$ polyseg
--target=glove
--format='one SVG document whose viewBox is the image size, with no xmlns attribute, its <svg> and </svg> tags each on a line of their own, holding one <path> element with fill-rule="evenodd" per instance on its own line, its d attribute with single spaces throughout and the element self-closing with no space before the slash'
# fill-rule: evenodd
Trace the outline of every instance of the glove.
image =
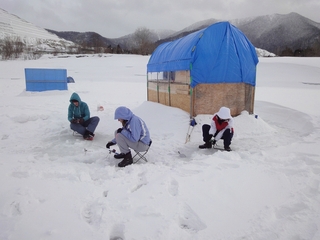
<svg viewBox="0 0 320 240">
<path fill-rule="evenodd" d="M 211 141 L 213 146 L 216 144 L 216 140 L 213 140 Z"/>
<path fill-rule="evenodd" d="M 79 121 L 78 122 L 81 124 L 83 124 L 84 120 L 85 119 L 81 118 L 77 120 Z"/>
<path fill-rule="evenodd" d="M 110 146 L 116 145 L 115 144 L 115 143 L 111 141 L 110 141 L 106 144 L 106 148 L 108 148 L 109 150 Z"/>
<path fill-rule="evenodd" d="M 77 123 L 78 122 L 77 119 L 73 119 L 72 118 L 71 123 Z"/>
<path fill-rule="evenodd" d="M 117 133 L 122 133 L 120 132 L 124 129 L 121 128 L 118 128 Z"/>
</svg>

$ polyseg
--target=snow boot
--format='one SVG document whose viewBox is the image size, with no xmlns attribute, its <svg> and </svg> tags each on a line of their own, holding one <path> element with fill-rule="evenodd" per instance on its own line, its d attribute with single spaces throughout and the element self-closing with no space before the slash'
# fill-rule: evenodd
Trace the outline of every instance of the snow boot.
<svg viewBox="0 0 320 240">
<path fill-rule="evenodd" d="M 133 164 L 133 160 L 132 157 L 131 152 L 129 152 L 125 154 L 124 158 L 118 165 L 118 167 L 127 167 L 125 166 L 129 165 Z"/>
<path fill-rule="evenodd" d="M 210 142 L 206 142 L 205 144 L 201 145 L 199 145 L 199 148 L 202 149 L 207 149 L 212 148 L 212 143 Z"/>
<path fill-rule="evenodd" d="M 119 159 L 120 159 L 124 158 L 126 154 L 122 153 L 117 153 L 119 154 L 116 154 L 115 153 L 114 158 Z"/>
<path fill-rule="evenodd" d="M 87 130 L 86 130 L 83 136 L 84 139 L 87 140 L 93 140 L 94 134 L 91 132 Z"/>
<path fill-rule="evenodd" d="M 229 152 L 231 151 L 231 148 L 229 146 L 225 146 L 224 149 Z"/>
</svg>

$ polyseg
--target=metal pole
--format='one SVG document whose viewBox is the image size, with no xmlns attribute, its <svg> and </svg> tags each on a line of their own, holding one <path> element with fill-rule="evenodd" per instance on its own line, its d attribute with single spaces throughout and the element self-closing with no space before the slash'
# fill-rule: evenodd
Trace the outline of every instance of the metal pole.
<svg viewBox="0 0 320 240">
<path fill-rule="evenodd" d="M 159 74 L 157 71 L 157 98 L 159 104 L 159 83 L 158 74 Z"/>
<path fill-rule="evenodd" d="M 189 72 L 190 76 L 190 81 L 189 85 L 190 89 L 189 91 L 190 95 L 190 119 L 192 118 L 194 113 L 193 108 L 193 88 L 190 87 L 190 86 L 192 82 L 192 78 L 191 74 L 192 70 L 192 63 L 190 63 L 190 68 Z"/>
<path fill-rule="evenodd" d="M 148 71 L 147 72 L 147 101 L 149 101 L 149 84 Z"/>
<path fill-rule="evenodd" d="M 169 73 L 168 76 L 168 80 L 169 84 L 168 82 L 168 87 L 169 101 L 169 106 L 171 106 L 171 97 L 170 84 L 170 72 L 167 73 Z"/>
</svg>

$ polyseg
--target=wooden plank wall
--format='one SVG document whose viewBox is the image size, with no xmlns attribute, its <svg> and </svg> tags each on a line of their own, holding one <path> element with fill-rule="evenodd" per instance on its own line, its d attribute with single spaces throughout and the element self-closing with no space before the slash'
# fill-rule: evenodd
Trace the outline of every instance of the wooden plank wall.
<svg viewBox="0 0 320 240">
<path fill-rule="evenodd" d="M 251 115 L 253 113 L 254 101 L 255 87 L 248 84 L 240 83 L 234 83 L 230 84 L 223 83 L 219 84 L 198 84 L 193 90 L 193 108 L 191 114 L 193 116 L 200 114 L 214 114 L 219 110 L 222 105 L 230 108 L 232 116 L 237 116 L 244 110 L 248 111 Z M 165 105 L 179 108 L 189 113 L 190 113 L 190 91 L 189 80 L 185 80 L 189 77 L 189 71 L 184 71 L 180 72 L 176 72 L 176 76 L 175 81 L 169 83 L 168 81 L 148 81 L 148 101 L 158 102 Z"/>
</svg>

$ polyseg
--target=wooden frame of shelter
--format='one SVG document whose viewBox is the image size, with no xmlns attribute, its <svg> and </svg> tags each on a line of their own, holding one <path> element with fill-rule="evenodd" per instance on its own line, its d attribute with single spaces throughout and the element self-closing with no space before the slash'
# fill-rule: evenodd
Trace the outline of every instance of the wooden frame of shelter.
<svg viewBox="0 0 320 240">
<path fill-rule="evenodd" d="M 199 84 L 194 88 L 190 87 L 190 71 L 182 71 L 172 72 L 175 77 L 172 79 L 163 77 L 163 72 L 158 73 L 148 74 L 147 93 L 147 100 L 150 101 L 160 103 L 165 105 L 179 108 L 190 113 L 190 116 L 195 116 L 199 114 L 213 114 L 219 111 L 220 106 L 227 106 L 230 108 L 232 116 L 240 115 L 241 111 L 245 110 L 252 114 L 254 109 L 254 105 L 255 87 L 249 84 L 243 83 L 227 83 L 205 84 Z"/>
</svg>

